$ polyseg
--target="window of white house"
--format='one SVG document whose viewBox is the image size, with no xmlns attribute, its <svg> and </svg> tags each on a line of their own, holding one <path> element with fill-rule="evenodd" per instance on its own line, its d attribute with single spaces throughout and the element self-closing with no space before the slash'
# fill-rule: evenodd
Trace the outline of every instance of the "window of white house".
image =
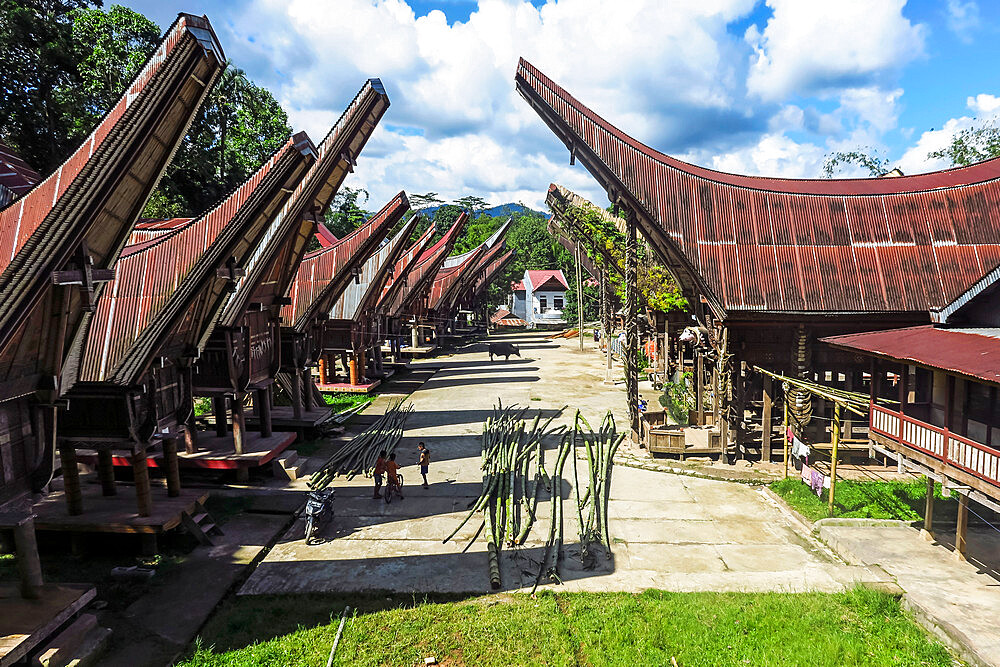
<svg viewBox="0 0 1000 667">
<path fill-rule="evenodd" d="M 553 297 L 553 305 L 554 309 L 562 311 L 563 307 L 563 297 Z"/>
<path fill-rule="evenodd" d="M 539 299 L 539 308 L 540 312 L 544 312 L 547 308 L 547 298 L 544 296 L 540 296 Z"/>
</svg>

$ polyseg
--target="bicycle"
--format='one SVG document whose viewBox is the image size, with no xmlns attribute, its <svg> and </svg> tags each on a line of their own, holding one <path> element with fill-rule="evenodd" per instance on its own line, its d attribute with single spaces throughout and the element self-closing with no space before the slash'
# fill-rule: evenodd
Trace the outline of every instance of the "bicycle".
<svg viewBox="0 0 1000 667">
<path fill-rule="evenodd" d="M 401 490 L 404 482 L 402 474 L 397 473 L 396 477 L 398 481 L 395 485 L 391 480 L 387 479 L 386 482 L 384 494 L 384 499 L 386 504 L 391 503 L 393 493 L 399 496 L 400 499 L 404 499 Z"/>
</svg>

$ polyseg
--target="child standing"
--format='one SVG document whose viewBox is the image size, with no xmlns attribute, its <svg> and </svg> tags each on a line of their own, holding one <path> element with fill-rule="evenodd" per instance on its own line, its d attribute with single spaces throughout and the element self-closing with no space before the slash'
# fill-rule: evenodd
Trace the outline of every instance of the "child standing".
<svg viewBox="0 0 1000 667">
<path fill-rule="evenodd" d="M 373 474 L 375 487 L 373 499 L 380 499 L 380 489 L 383 483 L 383 476 L 385 475 L 387 468 L 386 453 L 384 450 L 380 452 L 374 468 Z"/>
<path fill-rule="evenodd" d="M 427 476 L 429 470 L 430 452 L 421 440 L 418 445 L 419 457 L 418 462 L 423 480 L 423 488 L 425 489 L 429 488 Z"/>
</svg>

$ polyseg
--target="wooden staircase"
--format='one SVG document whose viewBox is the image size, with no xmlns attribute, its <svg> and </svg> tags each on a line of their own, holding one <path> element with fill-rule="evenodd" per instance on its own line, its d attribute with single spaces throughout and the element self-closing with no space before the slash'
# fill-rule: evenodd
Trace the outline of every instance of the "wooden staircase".
<svg viewBox="0 0 1000 667">
<path fill-rule="evenodd" d="M 182 523 L 187 531 L 197 539 L 201 544 L 210 545 L 214 545 L 213 536 L 222 535 L 223 532 L 201 502 L 197 502 L 192 512 L 184 512 L 182 515 Z"/>
</svg>

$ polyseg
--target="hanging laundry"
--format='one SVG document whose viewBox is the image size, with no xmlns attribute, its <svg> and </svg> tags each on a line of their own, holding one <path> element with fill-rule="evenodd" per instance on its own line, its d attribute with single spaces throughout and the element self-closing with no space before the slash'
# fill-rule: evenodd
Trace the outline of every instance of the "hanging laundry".
<svg viewBox="0 0 1000 667">
<path fill-rule="evenodd" d="M 810 477 L 810 488 L 815 492 L 818 497 L 821 497 L 824 486 L 823 481 L 824 475 L 816 470 L 811 470 Z"/>
<path fill-rule="evenodd" d="M 794 433 L 794 432 L 791 426 L 788 426 L 786 430 L 786 439 L 789 443 L 793 442 L 794 438 L 795 438 Z"/>
<path fill-rule="evenodd" d="M 826 475 L 824 475 L 823 480 L 823 488 L 828 489 L 830 488 L 831 480 L 830 476 Z"/>
<path fill-rule="evenodd" d="M 806 459 L 810 454 L 810 448 L 804 443 L 796 437 L 793 436 L 792 443 L 791 453 L 793 457 Z"/>
<path fill-rule="evenodd" d="M 805 463 L 803 463 L 801 471 L 801 479 L 805 484 L 810 485 L 811 483 L 811 479 L 812 469 Z"/>
</svg>

